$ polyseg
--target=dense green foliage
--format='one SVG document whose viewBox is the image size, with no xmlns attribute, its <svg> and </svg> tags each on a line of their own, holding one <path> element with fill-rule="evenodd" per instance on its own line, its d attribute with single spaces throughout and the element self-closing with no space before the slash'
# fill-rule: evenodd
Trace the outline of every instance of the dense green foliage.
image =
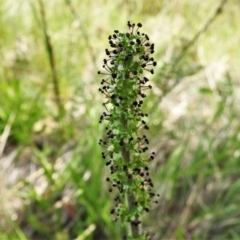
<svg viewBox="0 0 240 240">
<path fill-rule="evenodd" d="M 0 183 L 0 239 L 54 239 L 58 240 L 77 239 L 122 239 L 121 229 L 112 220 L 110 212 L 114 205 L 114 199 L 109 196 L 108 185 L 105 180 L 109 172 L 101 156 L 102 150 L 97 141 L 104 136 L 104 127 L 99 124 L 103 100 L 98 91 L 100 81 L 96 72 L 101 68 L 108 35 L 115 29 L 125 30 L 127 20 L 144 23 L 144 30 L 155 44 L 154 58 L 158 63 L 151 81 L 152 89 L 142 107 L 149 115 L 148 127 L 149 150 L 155 152 L 155 158 L 149 167 L 155 192 L 160 194 L 159 201 L 144 220 L 144 230 L 153 234 L 153 239 L 238 239 L 240 234 L 240 210 L 239 199 L 240 180 L 239 93 L 239 48 L 240 29 L 238 0 L 220 1 L 216 0 L 202 1 L 147 1 L 99 0 L 97 5 L 95 0 L 76 1 L 72 0 L 39 1 L 27 0 L 18 1 L 4 0 L 0 2 Z"/>
</svg>

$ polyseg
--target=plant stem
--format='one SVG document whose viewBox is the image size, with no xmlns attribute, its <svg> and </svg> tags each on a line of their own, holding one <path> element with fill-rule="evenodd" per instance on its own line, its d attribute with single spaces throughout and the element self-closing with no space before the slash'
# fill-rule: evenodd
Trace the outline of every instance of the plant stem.
<svg viewBox="0 0 240 240">
<path fill-rule="evenodd" d="M 174 71 L 184 57 L 188 52 L 190 48 L 194 45 L 202 34 L 205 33 L 218 16 L 220 16 L 223 11 L 224 7 L 227 2 L 227 0 L 222 0 L 219 4 L 214 12 L 207 20 L 200 29 L 192 38 L 192 39 L 187 42 L 182 48 L 182 49 L 175 59 L 173 59 L 173 62 L 170 67 L 165 76 L 165 79 L 169 79 Z M 172 86 L 166 88 L 166 90 L 165 90 L 160 98 L 160 102 L 161 102 L 163 98 L 175 88 L 180 82 L 180 79 L 182 78 L 178 78 Z M 159 75 L 160 74 L 156 74 L 157 78 Z"/>
<path fill-rule="evenodd" d="M 76 10 L 76 7 L 73 5 L 71 0 L 65 0 L 67 5 L 69 7 L 72 14 L 75 19 L 76 20 L 78 21 L 80 30 L 82 34 L 83 39 L 85 42 L 86 46 L 88 50 L 89 51 L 87 51 L 90 56 L 92 62 L 95 68 L 97 68 L 96 59 L 96 57 L 93 51 L 93 49 L 91 45 L 90 46 L 90 42 L 88 34 L 83 24 L 82 23 L 81 18 Z"/>
<path fill-rule="evenodd" d="M 136 237 L 140 235 L 140 229 L 139 227 L 134 225 L 129 222 L 127 228 L 127 232 L 129 237 Z M 126 196 L 125 200 L 126 202 L 126 206 L 128 207 L 129 211 L 133 208 L 135 201 L 135 197 L 133 193 L 127 193 Z M 129 149 L 128 151 L 125 145 L 123 145 L 121 150 L 122 154 L 123 161 L 127 164 L 129 164 L 131 160 L 131 155 Z M 126 116 L 123 113 L 121 116 L 121 123 L 124 131 L 127 132 L 128 132 L 128 124 Z M 139 219 L 134 219 L 135 221 Z M 131 181 L 130 179 L 129 181 Z"/>
<path fill-rule="evenodd" d="M 53 89 L 54 93 L 55 101 L 58 111 L 58 121 L 62 126 L 62 118 L 64 113 L 64 109 L 62 104 L 60 90 L 59 84 L 59 80 L 57 74 L 56 64 L 54 50 L 52 45 L 50 36 L 48 32 L 45 10 L 42 0 L 38 0 L 40 8 L 41 19 L 43 27 L 44 36 L 45 40 L 45 44 L 46 50 L 48 54 L 49 61 L 52 74 L 52 79 Z M 61 125 L 61 137 L 63 140 L 63 129 Z"/>
</svg>

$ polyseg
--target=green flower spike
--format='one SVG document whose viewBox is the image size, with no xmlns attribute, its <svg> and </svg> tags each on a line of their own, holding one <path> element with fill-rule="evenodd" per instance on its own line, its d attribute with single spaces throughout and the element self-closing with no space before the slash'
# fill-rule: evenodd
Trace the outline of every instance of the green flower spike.
<svg viewBox="0 0 240 240">
<path fill-rule="evenodd" d="M 103 105 L 105 110 L 101 116 L 99 122 L 108 121 L 106 139 L 100 139 L 99 143 L 105 150 L 102 154 L 102 158 L 106 160 L 106 164 L 110 169 L 110 175 L 106 180 L 110 185 L 109 192 L 118 192 L 115 198 L 116 206 L 110 211 L 116 221 L 119 219 L 128 226 L 127 239 L 145 239 L 146 237 L 141 231 L 141 223 L 140 218 L 144 213 L 149 211 L 152 202 L 155 195 L 152 190 L 153 184 L 148 171 L 148 163 L 154 159 L 155 152 L 147 153 L 149 141 L 147 137 L 142 133 L 149 128 L 145 120 L 148 114 L 142 112 L 141 107 L 146 96 L 145 92 L 153 87 L 148 83 L 149 79 L 143 76 L 144 72 L 154 73 L 153 67 L 157 65 L 156 61 L 150 55 L 154 53 L 154 44 L 149 43 L 149 38 L 147 34 L 138 32 L 142 26 L 141 22 L 136 25 L 128 22 L 129 32 L 125 33 L 120 33 L 117 29 L 109 38 L 109 43 L 112 49 L 106 49 L 107 59 L 103 59 L 103 63 L 104 72 L 98 72 L 106 77 L 100 81 L 102 86 L 99 91 L 106 96 L 106 101 Z"/>
</svg>

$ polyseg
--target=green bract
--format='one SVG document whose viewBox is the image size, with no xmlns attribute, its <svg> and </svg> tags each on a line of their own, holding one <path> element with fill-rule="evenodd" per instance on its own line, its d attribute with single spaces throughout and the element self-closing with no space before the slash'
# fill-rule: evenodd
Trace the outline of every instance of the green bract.
<svg viewBox="0 0 240 240">
<path fill-rule="evenodd" d="M 106 139 L 100 139 L 99 144 L 106 149 L 102 154 L 102 158 L 106 160 L 106 165 L 110 167 L 110 175 L 107 179 L 111 186 L 109 191 L 117 192 L 117 197 L 115 198 L 116 206 L 111 212 L 116 220 L 120 219 L 124 222 L 130 223 L 132 227 L 132 236 L 134 236 L 134 227 L 137 229 L 140 223 L 139 219 L 144 211 L 149 211 L 149 207 L 155 194 L 152 192 L 153 184 L 149 176 L 148 167 L 148 162 L 154 159 L 155 153 L 147 154 L 149 141 L 143 133 L 148 129 L 145 119 L 148 115 L 141 111 L 141 106 L 145 97 L 145 90 L 153 88 L 148 84 L 149 79 L 143 76 L 144 72 L 154 73 L 153 68 L 157 64 L 150 55 L 154 52 L 154 44 L 149 44 L 149 37 L 145 34 L 138 31 L 142 25 L 139 22 L 136 26 L 128 21 L 129 32 L 125 33 L 121 33 L 115 29 L 113 36 L 109 36 L 109 43 L 112 49 L 111 50 L 105 49 L 108 58 L 103 60 L 105 72 L 97 72 L 106 76 L 101 82 L 102 86 L 99 91 L 105 95 L 106 101 L 103 105 L 106 111 L 100 116 L 100 124 L 103 120 L 108 122 Z"/>
</svg>

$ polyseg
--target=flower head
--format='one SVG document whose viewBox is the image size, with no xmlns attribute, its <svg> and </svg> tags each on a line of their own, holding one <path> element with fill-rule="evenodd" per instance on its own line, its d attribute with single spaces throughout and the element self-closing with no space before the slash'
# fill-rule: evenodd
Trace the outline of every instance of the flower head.
<svg viewBox="0 0 240 240">
<path fill-rule="evenodd" d="M 109 184 L 111 184 L 110 192 L 118 191 L 118 197 L 116 197 L 116 207 L 111 212 L 117 220 L 119 218 L 123 221 L 132 221 L 135 226 L 139 224 L 138 218 L 142 215 L 144 208 L 147 212 L 151 202 L 153 185 L 148 172 L 148 168 L 146 164 L 154 159 L 155 153 L 147 154 L 149 141 L 143 132 L 149 129 L 144 119 L 149 115 L 142 113 L 141 107 L 146 96 L 145 91 L 153 87 L 147 83 L 150 80 L 142 75 L 146 72 L 154 73 L 153 67 L 157 65 L 153 57 L 149 57 L 154 51 L 154 44 L 150 44 L 148 35 L 138 31 L 142 26 L 141 22 L 135 25 L 129 22 L 127 24 L 129 29 L 129 33 L 122 33 L 117 30 L 114 31 L 113 35 L 109 36 L 109 43 L 112 50 L 106 49 L 105 51 L 108 59 L 104 59 L 104 72 L 98 72 L 107 78 L 101 81 L 102 86 L 99 90 L 107 100 L 103 105 L 108 112 L 104 112 L 100 118 L 100 122 L 107 121 L 107 140 L 101 140 L 99 144 L 107 150 L 102 153 L 102 158 L 107 161 L 106 165 L 110 167 L 110 175 L 107 179 Z M 126 195 L 131 194 L 133 201 L 128 204 L 125 203 Z"/>
<path fill-rule="evenodd" d="M 114 150 L 114 146 L 112 145 L 110 145 L 107 149 L 107 151 L 112 152 Z"/>
</svg>

